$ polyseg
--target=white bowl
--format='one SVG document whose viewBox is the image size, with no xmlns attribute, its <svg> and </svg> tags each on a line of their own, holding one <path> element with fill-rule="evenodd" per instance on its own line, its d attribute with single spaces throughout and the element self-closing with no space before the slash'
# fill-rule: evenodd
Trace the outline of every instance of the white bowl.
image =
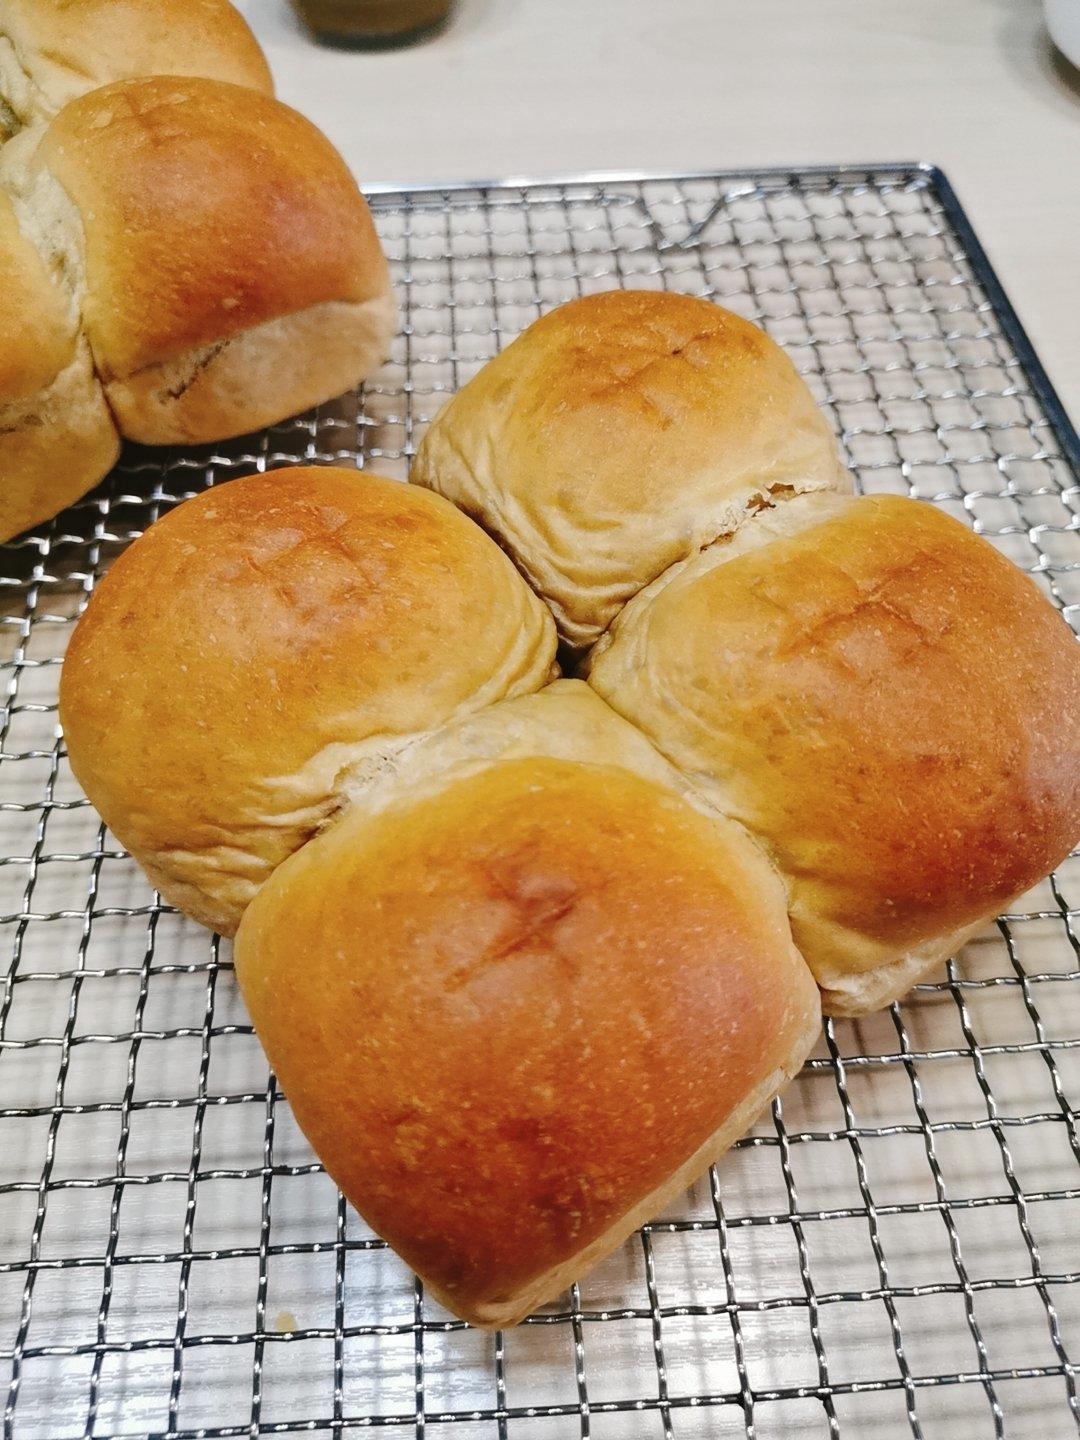
<svg viewBox="0 0 1080 1440">
<path fill-rule="evenodd" d="M 1074 66 L 1080 67 L 1080 0 L 1044 0 L 1045 20 L 1050 36 L 1057 47 Z"/>
</svg>

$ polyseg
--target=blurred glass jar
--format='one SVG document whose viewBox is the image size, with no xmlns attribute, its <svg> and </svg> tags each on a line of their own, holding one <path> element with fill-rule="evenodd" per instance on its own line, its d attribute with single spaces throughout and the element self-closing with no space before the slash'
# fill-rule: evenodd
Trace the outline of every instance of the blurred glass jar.
<svg viewBox="0 0 1080 1440">
<path fill-rule="evenodd" d="M 453 0 L 291 0 L 297 13 L 318 38 L 334 44 L 373 48 L 407 44 L 425 37 L 441 28 L 449 16 Z"/>
</svg>

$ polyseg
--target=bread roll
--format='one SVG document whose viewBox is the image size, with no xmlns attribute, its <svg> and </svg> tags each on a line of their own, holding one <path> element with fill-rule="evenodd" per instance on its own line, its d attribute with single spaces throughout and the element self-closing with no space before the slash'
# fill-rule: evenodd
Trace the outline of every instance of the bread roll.
<svg viewBox="0 0 1080 1440">
<path fill-rule="evenodd" d="M 0 140 L 23 126 L 47 120 L 72 99 L 114 81 L 152 75 L 195 75 L 227 81 L 272 94 L 272 80 L 262 52 L 241 14 L 226 0 L 0 0 Z"/>
<path fill-rule="evenodd" d="M 576 648 L 592 644 L 631 597 L 670 566 L 739 527 L 751 513 L 777 495 L 847 487 L 829 426 L 785 353 L 755 326 L 707 301 L 661 292 L 612 291 L 577 300 L 546 314 L 478 374 L 437 416 L 420 446 L 410 478 L 452 499 L 496 536 L 540 595 L 549 602 L 563 638 Z"/>
<path fill-rule="evenodd" d="M 733 540 L 687 562 L 629 605 L 591 658 L 591 685 L 765 845 L 787 882 L 793 932 L 834 1014 L 859 1014 L 891 1001 L 1055 866 L 1080 837 L 1080 656 L 1069 628 L 1033 584 L 981 538 L 933 507 L 892 497 L 854 499 L 819 495 L 790 500 L 744 524 Z"/>
<path fill-rule="evenodd" d="M 20 231 L 11 201 L 0 190 L 0 541 L 50 516 L 93 486 L 116 460 L 120 441 L 94 374 L 86 341 L 80 336 L 71 298 L 53 278 L 39 253 Z"/>
<path fill-rule="evenodd" d="M 235 965 L 249 1010 L 297 1119 L 346 1196 L 421 1276 L 439 1301 L 477 1326 L 507 1326 L 556 1295 L 685 1187 L 735 1139 L 802 1062 L 819 1029 L 819 1004 L 811 976 L 792 945 L 781 890 L 767 862 L 738 828 L 694 808 L 664 782 L 670 773 L 640 737 L 571 684 L 496 707 L 462 727 L 472 738 L 431 739 L 422 782 L 410 778 L 415 751 L 381 790 L 381 804 L 360 804 L 278 869 L 248 908 L 236 940 Z"/>
<path fill-rule="evenodd" d="M 207 80 L 156 78 L 125 82 L 99 89 L 67 105 L 43 133 L 5 148 L 0 173 L 21 204 L 21 216 L 44 252 L 57 254 L 78 277 L 85 332 L 121 433 L 152 445 L 217 440 L 275 422 L 355 386 L 384 357 L 395 320 L 387 267 L 365 202 L 343 162 L 323 136 L 302 116 L 263 94 Z"/>
<path fill-rule="evenodd" d="M 188 501 L 161 519 L 118 559 L 96 591 L 75 632 L 63 671 L 59 708 L 74 773 L 110 827 L 169 901 L 223 933 L 231 934 L 250 898 L 273 869 L 332 816 L 357 776 L 389 765 L 405 742 L 462 714 L 543 685 L 553 673 L 554 632 L 550 617 L 494 543 L 440 497 L 362 473 L 327 468 L 284 471 L 235 481 Z"/>
</svg>

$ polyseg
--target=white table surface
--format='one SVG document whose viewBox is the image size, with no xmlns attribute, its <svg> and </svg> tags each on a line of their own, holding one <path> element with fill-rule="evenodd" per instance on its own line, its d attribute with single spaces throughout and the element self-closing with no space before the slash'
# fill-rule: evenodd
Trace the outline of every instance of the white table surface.
<svg viewBox="0 0 1080 1440">
<path fill-rule="evenodd" d="M 311 116 L 342 150 L 361 183 L 442 181 L 548 175 L 586 170 L 668 171 L 764 165 L 927 159 L 940 164 L 955 186 L 1067 407 L 1080 420 L 1080 74 L 1054 53 L 1043 28 L 1039 0 L 700 0 L 459 0 L 455 22 L 443 35 L 408 50 L 371 54 L 322 48 L 303 33 L 284 0 L 240 0 L 267 51 L 282 98 Z"/>
</svg>

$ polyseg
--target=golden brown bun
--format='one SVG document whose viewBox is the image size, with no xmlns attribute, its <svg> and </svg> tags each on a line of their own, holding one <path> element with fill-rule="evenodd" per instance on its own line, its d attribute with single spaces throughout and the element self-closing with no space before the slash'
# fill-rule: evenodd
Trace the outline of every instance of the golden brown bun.
<svg viewBox="0 0 1080 1440">
<path fill-rule="evenodd" d="M 771 494 L 846 487 L 830 428 L 786 355 L 760 329 L 707 301 L 659 291 L 612 291 L 573 301 L 545 315 L 479 373 L 438 415 L 421 444 L 410 478 L 451 498 L 497 537 L 553 611 L 561 634 L 574 646 L 587 646 L 601 634 L 628 599 L 672 564 L 737 528 Z"/>
<path fill-rule="evenodd" d="M 371 815 L 359 806 L 279 868 L 250 906 L 236 939 L 236 969 L 254 1021 L 298 1121 L 348 1198 L 455 1313 L 486 1328 L 510 1324 L 558 1293 L 706 1166 L 801 1063 L 818 1031 L 817 989 L 793 946 L 775 876 L 736 827 L 715 824 L 669 790 L 611 764 L 533 758 L 484 764 Z"/>
<path fill-rule="evenodd" d="M 207 80 L 156 78 L 111 85 L 73 101 L 49 126 L 25 129 L 0 150 L 0 538 L 54 514 L 100 480 L 117 457 L 120 435 L 149 444 L 206 442 L 246 433 L 327 400 L 357 385 L 385 356 L 395 321 L 388 271 L 366 204 L 340 158 L 324 138 L 295 112 L 252 90 Z"/>
<path fill-rule="evenodd" d="M 120 447 L 118 437 L 67 296 L 53 279 L 39 253 L 19 229 L 12 201 L 0 190 L 0 542 L 48 517 L 90 489 L 113 463 Z"/>
<path fill-rule="evenodd" d="M 352 388 L 383 359 L 395 321 L 388 271 L 365 201 L 343 162 L 320 132 L 295 111 L 256 91 L 202 79 L 151 78 L 106 86 L 67 105 L 33 147 L 21 146 L 17 161 L 5 156 L 6 177 L 41 230 L 41 249 L 61 253 L 76 275 L 86 335 L 120 429 L 127 437 L 147 443 L 185 443 L 225 438 L 270 424 Z"/>
<path fill-rule="evenodd" d="M 196 75 L 246 86 L 269 94 L 274 89 L 264 55 L 244 19 L 227 0 L 0 0 L 0 106 L 6 106 L 7 122 L 0 121 L 0 133 L 48 119 L 70 101 L 94 89 L 116 81 L 152 75 Z"/>
<path fill-rule="evenodd" d="M 734 540 L 694 559 L 629 605 L 591 661 L 592 685 L 767 847 L 787 881 L 793 932 L 835 1013 L 859 1013 L 892 999 L 1067 855 L 1080 833 L 1080 653 L 1066 624 L 1029 581 L 985 541 L 932 507 L 903 499 L 810 496 L 779 505 L 742 528 Z"/>
<path fill-rule="evenodd" d="M 74 772 L 103 817 L 170 902 L 224 933 L 232 933 L 249 899 L 268 874 L 332 815 L 355 775 L 387 765 L 407 739 L 493 701 L 540 687 L 551 675 L 555 640 L 551 619 L 495 545 L 453 507 L 433 495 L 363 473 L 325 468 L 284 471 L 231 482 L 185 503 L 159 521 L 119 558 L 95 593 L 73 636 L 61 679 L 60 712 Z"/>
</svg>

